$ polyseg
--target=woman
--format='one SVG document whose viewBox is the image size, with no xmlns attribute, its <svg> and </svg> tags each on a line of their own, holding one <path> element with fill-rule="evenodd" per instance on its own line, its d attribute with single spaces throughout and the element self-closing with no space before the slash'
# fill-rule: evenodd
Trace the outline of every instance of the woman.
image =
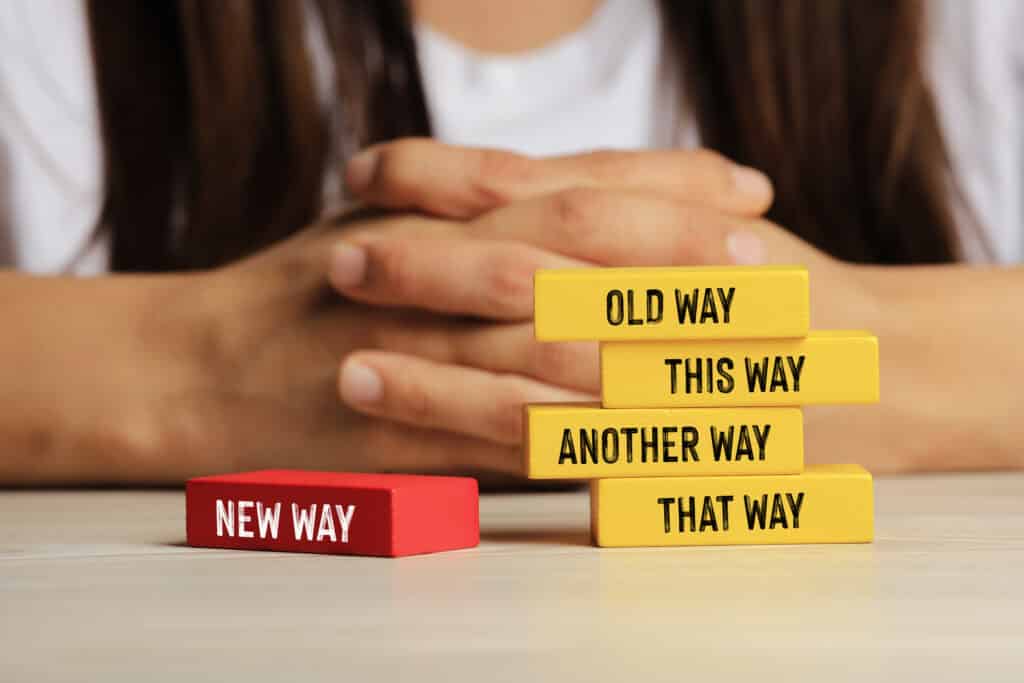
<svg viewBox="0 0 1024 683">
<path fill-rule="evenodd" d="M 808 459 L 861 462 L 877 471 L 1021 467 L 1024 435 L 1013 378 L 1024 375 L 1024 357 L 1016 348 L 1024 322 L 1011 308 L 1024 288 L 1020 269 L 956 265 L 956 261 L 1020 260 L 1020 128 L 1013 121 L 1016 3 L 829 2 L 789 0 L 499 2 L 330 0 L 302 3 L 98 0 L 85 6 L 23 1 L 2 9 L 3 221 L 6 261 L 20 269 L 0 274 L 0 436 L 0 481 L 13 483 L 177 481 L 203 473 L 268 466 L 513 473 L 518 469 L 522 402 L 589 400 L 597 391 L 596 353 L 591 344 L 535 344 L 531 324 L 531 274 L 538 266 L 802 263 L 811 270 L 813 327 L 871 329 L 881 337 L 883 402 L 879 407 L 807 410 Z M 330 221 L 352 199 L 377 209 Z"/>
</svg>

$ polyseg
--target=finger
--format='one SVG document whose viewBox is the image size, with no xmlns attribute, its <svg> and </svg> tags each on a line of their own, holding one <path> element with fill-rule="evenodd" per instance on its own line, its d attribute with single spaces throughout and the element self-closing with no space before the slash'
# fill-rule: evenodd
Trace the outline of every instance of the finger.
<svg viewBox="0 0 1024 683">
<path fill-rule="evenodd" d="M 364 345 L 376 349 L 411 355 L 441 363 L 473 367 L 501 374 L 518 374 L 558 386 L 593 394 L 600 393 L 599 355 L 596 342 L 537 342 L 532 322 L 496 323 L 467 320 L 439 320 L 434 316 L 402 312 L 377 321 L 372 332 L 363 338 Z"/>
<path fill-rule="evenodd" d="M 342 400 L 356 411 L 410 425 L 482 438 L 498 444 L 517 445 L 522 442 L 523 427 L 522 422 L 523 406 L 528 403 L 593 401 L 593 396 L 556 387 L 515 375 L 502 375 L 474 368 L 441 364 L 407 355 L 380 351 L 359 351 L 348 356 L 343 363 L 339 375 L 339 390 Z"/>
<path fill-rule="evenodd" d="M 597 342 L 537 342 L 532 323 L 488 324 L 484 323 L 465 327 L 451 335 L 451 363 L 481 368 L 500 374 L 518 374 L 561 387 L 594 395 L 600 394 L 600 359 Z"/>
<path fill-rule="evenodd" d="M 763 229 L 761 221 L 736 217 L 647 193 L 576 188 L 497 209 L 474 220 L 466 228 L 475 238 L 502 241 L 515 240 L 577 260 L 607 266 L 717 265 L 733 263 L 734 259 L 728 247 L 729 236 L 738 233 L 754 233 Z"/>
<path fill-rule="evenodd" d="M 649 150 L 599 151 L 586 154 L 552 158 L 542 162 L 557 177 L 565 177 L 578 182 L 554 182 L 548 189 L 548 193 L 575 187 L 634 190 L 662 195 L 668 198 L 742 216 L 762 215 L 773 202 L 773 187 L 768 177 L 759 170 L 735 163 L 719 153 L 705 149 L 685 150 Z"/>
<path fill-rule="evenodd" d="M 531 158 L 516 153 L 490 149 L 477 149 L 448 145 L 424 138 L 408 138 L 369 147 L 350 159 L 345 168 L 345 184 L 351 193 L 368 204 L 397 210 L 414 209 L 446 217 L 467 218 L 514 200 L 523 193 L 529 193 L 535 181 L 530 179 L 535 166 Z M 543 186 L 537 186 L 534 191 L 543 193 Z"/>
<path fill-rule="evenodd" d="M 354 330 L 350 313 L 339 318 L 334 309 L 326 310 L 311 324 L 310 336 L 319 340 L 325 348 L 341 350 L 354 347 L 387 351 L 410 355 L 440 363 L 466 366 L 503 374 L 518 374 L 558 386 L 593 394 L 600 393 L 599 355 L 596 342 L 537 342 L 531 322 L 499 323 L 477 321 L 466 318 L 440 318 L 433 314 L 413 310 L 368 308 L 361 314 L 359 330 Z"/>
<path fill-rule="evenodd" d="M 502 205 L 574 187 L 637 189 L 740 215 L 761 215 L 771 204 L 774 195 L 770 180 L 758 170 L 734 163 L 718 153 L 707 150 L 605 151 L 550 158 L 533 158 L 505 150 L 452 146 L 421 138 L 410 138 L 371 147 L 352 158 L 345 169 L 348 189 L 368 204 L 395 209 L 414 209 L 448 217 L 470 218 Z"/>
<path fill-rule="evenodd" d="M 584 266 L 582 262 L 516 242 L 468 239 L 435 235 L 428 237 L 393 237 L 340 242 L 333 247 L 329 279 L 335 289 L 350 299 L 375 305 L 413 307 L 449 314 L 471 315 L 495 319 L 526 320 L 533 317 L 533 272 L 539 268 L 566 268 Z"/>
</svg>

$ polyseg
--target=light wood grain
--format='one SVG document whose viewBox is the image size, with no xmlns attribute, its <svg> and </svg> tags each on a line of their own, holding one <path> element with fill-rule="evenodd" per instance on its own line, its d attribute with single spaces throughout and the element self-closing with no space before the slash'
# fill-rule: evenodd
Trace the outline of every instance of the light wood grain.
<svg viewBox="0 0 1024 683">
<path fill-rule="evenodd" d="M 478 549 L 396 560 L 202 550 L 183 547 L 184 496 L 178 491 L 0 492 L 0 680 L 333 680 L 710 680 L 893 680 L 1024 681 L 1024 474 L 892 477 L 876 482 L 877 539 L 874 545 L 610 550 L 589 547 L 587 498 L 584 493 L 493 495 L 482 498 L 483 543 Z"/>
</svg>

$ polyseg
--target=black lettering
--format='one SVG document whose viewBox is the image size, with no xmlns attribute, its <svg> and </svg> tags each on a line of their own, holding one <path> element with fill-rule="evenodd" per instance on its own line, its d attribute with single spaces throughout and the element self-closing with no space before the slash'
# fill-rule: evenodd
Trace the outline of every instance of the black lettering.
<svg viewBox="0 0 1024 683">
<path fill-rule="evenodd" d="M 721 504 L 722 510 L 722 527 L 723 531 L 729 531 L 729 505 L 733 500 L 733 495 L 720 495 L 715 498 Z"/>
<path fill-rule="evenodd" d="M 782 528 L 788 528 L 786 513 L 783 503 L 783 499 L 781 493 L 776 493 L 773 497 L 773 502 L 771 518 L 769 524 L 769 528 L 774 529 L 777 524 L 782 526 Z"/>
<path fill-rule="evenodd" d="M 634 316 L 635 310 L 635 292 L 632 290 L 628 290 L 627 295 L 627 317 L 628 325 L 632 326 L 641 325 L 643 324 L 643 319 Z"/>
<path fill-rule="evenodd" d="M 742 457 L 746 457 L 753 462 L 754 458 L 753 451 L 749 435 L 749 431 L 747 425 L 740 425 L 737 441 L 737 446 L 734 459 L 738 460 Z"/>
<path fill-rule="evenodd" d="M 596 429 L 588 430 L 581 428 L 579 433 L 580 445 L 580 464 L 587 464 L 588 458 L 588 453 L 593 465 L 598 463 L 598 438 Z"/>
<path fill-rule="evenodd" d="M 563 430 L 563 436 L 558 463 L 560 465 L 564 464 L 568 462 L 572 464 L 577 464 L 576 454 L 571 429 L 567 428 Z"/>
<path fill-rule="evenodd" d="M 777 356 L 774 360 L 772 376 L 769 391 L 773 392 L 779 387 L 784 392 L 788 392 L 788 382 L 782 358 Z"/>
<path fill-rule="evenodd" d="M 702 308 L 700 321 L 703 325 L 708 319 L 715 323 L 719 323 L 717 308 L 712 290 L 708 287 L 704 292 L 703 304 Z"/>
<path fill-rule="evenodd" d="M 804 492 L 799 492 L 795 500 L 789 492 L 786 495 L 791 512 L 793 520 L 792 528 L 799 529 L 799 517 L 805 494 Z"/>
<path fill-rule="evenodd" d="M 662 462 L 678 462 L 678 457 L 674 454 L 670 452 L 671 448 L 675 446 L 675 441 L 669 438 L 670 433 L 674 434 L 677 432 L 678 428 L 674 426 L 667 426 L 662 428 Z"/>
<path fill-rule="evenodd" d="M 651 428 L 651 438 L 648 440 L 645 435 L 647 430 L 643 428 L 640 429 L 641 447 L 641 456 L 640 461 L 644 463 L 648 462 L 648 451 L 651 458 L 650 462 L 658 463 L 658 452 L 657 448 L 658 442 L 658 430 L 656 426 Z"/>
<path fill-rule="evenodd" d="M 718 295 L 722 305 L 723 311 L 723 323 L 730 323 L 730 310 L 735 291 L 735 287 L 730 287 L 727 291 L 720 288 L 717 289 Z"/>
<path fill-rule="evenodd" d="M 692 292 L 692 297 L 690 293 L 684 293 L 677 289 L 675 291 L 675 297 L 679 323 L 684 324 L 688 320 L 691 324 L 696 322 L 697 307 L 698 289 L 695 288 Z"/>
<path fill-rule="evenodd" d="M 745 361 L 748 384 L 748 390 L 751 392 L 759 391 L 764 392 L 766 387 L 767 378 L 768 358 L 764 356 L 762 364 L 747 357 Z"/>
<path fill-rule="evenodd" d="M 709 496 L 705 496 L 703 506 L 699 530 L 700 532 L 704 532 L 706 527 L 710 526 L 712 531 L 718 531 L 719 529 L 712 498 Z"/>
<path fill-rule="evenodd" d="M 633 463 L 633 441 L 639 429 L 635 427 L 626 427 L 621 430 L 626 440 L 626 463 Z"/>
<path fill-rule="evenodd" d="M 681 430 L 681 443 L 683 462 L 690 460 L 697 462 L 700 460 L 696 451 L 696 446 L 699 440 L 699 434 L 697 428 L 692 426 L 683 426 Z"/>
<path fill-rule="evenodd" d="M 695 500 L 692 495 L 687 499 L 689 504 L 688 510 L 684 506 L 684 498 L 680 496 L 677 500 L 678 518 L 679 529 L 680 533 L 685 532 L 685 521 L 688 517 L 690 521 L 690 531 L 695 532 Z"/>
<path fill-rule="evenodd" d="M 698 358 L 685 358 L 684 372 L 686 385 L 685 394 L 701 393 L 703 376 L 702 365 L 702 359 Z M 692 382 L 696 382 L 696 392 L 692 386 Z M 695 363 L 695 367 L 691 367 L 691 361 Z"/>
<path fill-rule="evenodd" d="M 671 504 L 676 500 L 674 498 L 666 497 L 661 497 L 657 499 L 658 504 L 663 505 L 664 529 L 665 534 L 670 533 L 671 529 L 670 508 Z"/>
<path fill-rule="evenodd" d="M 614 289 L 609 291 L 606 297 L 606 315 L 608 323 L 614 326 L 621 325 L 624 319 L 624 304 L 622 290 Z"/>
<path fill-rule="evenodd" d="M 753 432 L 758 445 L 758 460 L 764 461 L 766 456 L 766 446 L 772 425 L 768 424 L 764 426 L 763 431 L 756 425 L 752 425 Z"/>
<path fill-rule="evenodd" d="M 800 392 L 800 379 L 805 359 L 805 355 L 800 355 L 797 362 L 795 364 L 792 356 L 787 357 L 793 377 L 793 392 Z"/>
<path fill-rule="evenodd" d="M 670 370 L 670 394 L 676 394 L 678 390 L 678 366 L 682 363 L 682 359 L 676 358 L 666 358 L 664 361 L 665 365 L 669 366 Z"/>
<path fill-rule="evenodd" d="M 726 431 L 719 431 L 713 426 L 710 427 L 710 431 L 713 451 L 713 458 L 717 463 L 724 457 L 727 462 L 732 460 L 733 439 L 735 427 L 731 424 Z"/>
<path fill-rule="evenodd" d="M 732 372 L 734 365 L 732 358 L 725 358 L 719 358 L 717 362 L 717 371 L 720 376 L 717 382 L 719 393 L 729 393 L 733 391 L 735 384 Z"/>
<path fill-rule="evenodd" d="M 759 500 L 748 495 L 744 495 L 744 499 L 748 529 L 754 530 L 756 522 L 761 530 L 765 528 L 767 508 L 767 495 L 763 495 Z"/>
<path fill-rule="evenodd" d="M 646 293 L 647 305 L 646 319 L 647 323 L 658 323 L 662 321 L 664 305 L 663 300 L 663 295 L 660 290 L 648 289 Z"/>
<path fill-rule="evenodd" d="M 619 437 L 618 430 L 614 428 L 607 428 L 602 431 L 601 440 L 601 456 L 604 462 L 608 464 L 613 464 L 617 462 L 619 458 Z"/>
</svg>

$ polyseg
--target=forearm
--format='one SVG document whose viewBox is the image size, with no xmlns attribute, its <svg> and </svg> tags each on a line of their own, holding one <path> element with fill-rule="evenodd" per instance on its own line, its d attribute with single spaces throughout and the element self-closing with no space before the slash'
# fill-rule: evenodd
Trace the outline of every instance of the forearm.
<svg viewBox="0 0 1024 683">
<path fill-rule="evenodd" d="M 857 269 L 867 292 L 866 305 L 821 313 L 828 326 L 865 327 L 879 336 L 881 372 L 881 404 L 873 406 L 839 406 L 807 410 L 808 460 L 862 462 L 877 471 L 898 471 L 1019 468 L 1023 466 L 1024 423 L 1019 385 L 1024 376 L 1024 315 L 1017 308 L 1024 299 L 1024 269 L 984 269 L 961 266 L 866 268 Z"/>
<path fill-rule="evenodd" d="M 18 484 L 163 479 L 155 461 L 165 423 L 153 409 L 152 393 L 174 373 L 172 354 L 168 353 L 176 332 L 160 326 L 158 310 L 146 310 L 160 300 L 164 277 L 110 277 L 86 279 L 29 276 L 0 271 L 0 316 L 4 329 L 0 345 L 0 484 Z"/>
</svg>

